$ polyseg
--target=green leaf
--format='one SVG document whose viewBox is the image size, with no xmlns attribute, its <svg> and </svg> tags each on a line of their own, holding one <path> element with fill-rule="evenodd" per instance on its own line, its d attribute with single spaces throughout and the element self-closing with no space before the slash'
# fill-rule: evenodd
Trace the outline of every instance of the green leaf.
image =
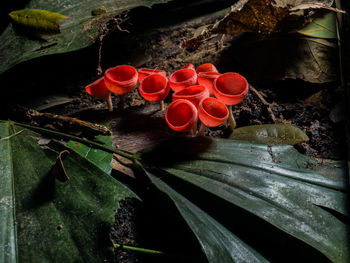
<svg viewBox="0 0 350 263">
<path fill-rule="evenodd" d="M 139 157 L 146 169 L 149 177 L 158 188 L 169 195 L 192 230 L 197 236 L 210 262 L 219 262 L 214 260 L 222 254 L 226 255 L 225 260 L 220 262 L 233 262 L 227 252 L 227 247 L 222 245 L 221 240 L 213 227 L 208 227 L 210 221 L 217 227 L 217 223 L 211 221 L 210 217 L 219 219 L 218 214 L 226 215 L 227 219 L 223 227 L 232 227 L 239 218 L 249 217 L 248 223 L 238 229 L 245 228 L 248 232 L 252 227 L 256 233 L 249 239 L 242 231 L 240 237 L 245 237 L 245 243 L 253 248 L 262 242 L 258 237 L 267 237 L 272 235 L 270 228 L 253 228 L 262 220 L 271 226 L 274 232 L 283 231 L 284 235 L 293 237 L 309 245 L 317 250 L 334 262 L 349 262 L 350 257 L 348 237 L 350 233 L 349 227 L 329 211 L 349 217 L 349 209 L 347 205 L 348 195 L 348 181 L 345 162 L 321 162 L 298 153 L 292 146 L 286 145 L 275 146 L 223 139 L 213 139 L 204 137 L 178 140 L 172 140 L 139 153 Z M 236 255 L 244 252 L 239 248 L 231 252 Z M 221 212 L 219 202 L 223 202 L 226 208 Z M 212 211 L 206 215 L 197 209 Z M 266 251 L 259 247 L 258 252 L 266 255 Z M 210 205 L 213 196 L 218 199 Z M 178 195 L 185 196 L 188 200 L 184 199 Z M 249 262 L 249 258 L 241 261 Z M 231 210 L 236 213 L 227 213 Z M 227 231 L 224 235 L 228 238 Z"/>
<path fill-rule="evenodd" d="M 243 242 L 214 219 L 195 205 L 171 188 L 161 180 L 150 173 L 146 172 L 153 184 L 166 194 L 173 200 L 179 211 L 198 239 L 202 247 L 208 258 L 209 262 L 219 262 L 223 263 L 240 262 L 269 262 L 253 249 Z"/>
<path fill-rule="evenodd" d="M 81 143 L 74 141 L 70 141 L 67 143 L 67 147 L 68 147 L 76 152 L 91 162 L 100 169 L 107 174 L 110 174 L 112 169 L 112 162 L 113 156 L 112 154 L 99 149 L 92 148 L 82 143 Z M 112 148 L 112 140 L 111 136 L 98 136 L 97 135 L 96 140 L 103 143 L 106 147 L 108 147 Z"/>
<path fill-rule="evenodd" d="M 0 263 L 21 262 L 104 262 L 111 254 L 108 245 L 112 245 L 109 239 L 109 230 L 114 221 L 114 214 L 119 205 L 118 201 L 124 198 L 136 196 L 130 190 L 74 151 L 68 149 L 70 153 L 63 161 L 64 167 L 70 179 L 66 182 L 62 182 L 54 178 L 51 171 L 59 152 L 67 150 L 65 146 L 52 140 L 50 144 L 42 146 L 38 144 L 40 134 L 8 122 L 0 122 Z"/>
<path fill-rule="evenodd" d="M 305 27 L 297 31 L 299 34 L 306 35 L 306 36 L 318 38 L 333 39 L 337 38 L 336 20 L 336 16 L 334 12 L 331 12 L 320 18 L 317 18 Z"/>
<path fill-rule="evenodd" d="M 237 140 L 244 140 L 254 142 L 269 144 L 287 144 L 292 145 L 309 140 L 308 136 L 299 128 L 290 124 L 267 124 L 263 125 L 257 125 L 247 126 L 235 129 L 231 134 L 229 138 Z"/>
<path fill-rule="evenodd" d="M 146 6 L 150 7 L 154 4 L 165 3 L 172 0 L 131 0 L 127 1 L 121 0 L 103 0 L 99 1 L 89 0 L 73 0 L 51 1 L 31 0 L 25 8 L 32 9 L 39 9 L 50 10 L 67 16 L 69 19 L 63 20 L 60 26 L 61 33 L 45 38 L 45 42 L 34 39 L 30 39 L 27 37 L 16 33 L 11 23 L 0 36 L 0 74 L 6 71 L 19 63 L 46 55 L 71 52 L 90 46 L 94 43 L 98 36 L 100 27 L 115 16 L 127 10 L 140 6 Z M 101 8 L 102 6 L 106 9 L 106 13 L 96 16 L 92 15 L 92 11 Z"/>
<path fill-rule="evenodd" d="M 61 14 L 45 10 L 37 9 L 23 9 L 21 10 L 12 11 L 9 15 L 14 22 L 20 26 L 30 30 L 32 34 L 41 35 L 50 35 L 60 33 L 58 21 L 62 19 L 66 19 L 67 17 Z"/>
</svg>

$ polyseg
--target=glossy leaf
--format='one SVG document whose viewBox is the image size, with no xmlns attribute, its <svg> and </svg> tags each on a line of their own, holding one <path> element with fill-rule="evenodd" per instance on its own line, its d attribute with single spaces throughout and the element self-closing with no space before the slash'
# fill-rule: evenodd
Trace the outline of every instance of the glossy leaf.
<svg viewBox="0 0 350 263">
<path fill-rule="evenodd" d="M 60 24 L 60 29 L 61 33 L 45 38 L 45 42 L 35 39 L 31 39 L 23 35 L 16 33 L 11 23 L 0 36 L 0 73 L 2 73 L 19 63 L 36 58 L 41 56 L 69 52 L 81 49 L 92 45 L 98 37 L 100 27 L 115 16 L 126 10 L 141 6 L 146 6 L 150 7 L 154 4 L 165 3 L 171 0 L 132 0 L 128 1 L 118 0 L 103 0 L 99 1 L 91 0 L 71 0 L 53 1 L 31 0 L 25 8 L 32 9 L 41 9 L 59 13 L 70 18 L 63 20 Z M 102 7 L 107 11 L 97 16 L 93 12 Z"/>
<path fill-rule="evenodd" d="M 268 144 L 287 144 L 292 145 L 309 140 L 308 136 L 299 128 L 290 124 L 267 124 L 263 125 L 257 125 L 247 126 L 235 129 L 230 135 L 230 139 L 243 140 L 247 141 L 263 143 Z"/>
<path fill-rule="evenodd" d="M 300 34 L 305 35 L 309 37 L 322 38 L 329 39 L 333 39 L 337 38 L 336 20 L 336 16 L 334 12 L 330 12 L 322 17 L 314 20 L 309 24 L 305 27 L 297 31 Z"/>
<path fill-rule="evenodd" d="M 298 153 L 292 146 L 287 145 L 275 146 L 223 139 L 214 139 L 203 137 L 170 141 L 139 153 L 139 157 L 147 168 L 149 177 L 158 188 L 169 195 L 192 230 L 197 236 L 210 262 L 218 262 L 214 260 L 221 254 L 226 254 L 225 261 L 233 262 L 226 251 L 227 247 L 222 245 L 221 238 L 212 238 L 217 235 L 217 231 L 202 221 L 211 221 L 213 225 L 217 225 L 210 217 L 218 218 L 218 214 L 227 216 L 225 227 L 232 227 L 237 219 L 249 216 L 250 220 L 248 225 L 243 224 L 239 229 L 244 228 L 248 231 L 262 220 L 271 225 L 272 229 L 263 227 L 254 230 L 253 236 L 248 240 L 243 231 L 240 236 L 246 238 L 245 242 L 249 245 L 263 243 L 258 238 L 262 239 L 269 236 L 274 232 L 282 231 L 286 237 L 294 238 L 309 245 L 317 250 L 334 262 L 349 262 L 350 258 L 348 237 L 350 233 L 349 227 L 329 211 L 349 216 L 349 209 L 347 204 L 348 192 L 348 181 L 345 162 L 321 162 Z M 217 202 L 224 202 L 226 209 L 222 212 Z M 212 214 L 202 214 L 201 209 L 212 210 Z M 268 253 L 260 247 L 257 251 L 263 254 Z M 244 253 L 239 249 L 235 249 L 235 254 Z M 224 235 L 227 239 L 230 234 L 226 232 Z M 277 254 L 273 248 L 272 255 Z M 184 199 L 179 195 L 185 196 L 188 200 Z M 216 201 L 210 205 L 214 197 Z M 230 209 L 237 213 L 229 213 Z M 241 261 L 249 262 L 249 258 Z M 289 254 L 300 253 L 296 251 Z M 211 240 L 210 244 L 205 240 Z"/>
<path fill-rule="evenodd" d="M 66 19 L 67 17 L 61 14 L 53 12 L 47 10 L 35 9 L 22 9 L 20 10 L 12 11 L 9 15 L 14 22 L 18 25 L 32 31 L 31 33 L 39 35 L 48 35 L 60 33 L 58 21 L 62 19 Z"/>
<path fill-rule="evenodd" d="M 112 162 L 113 156 L 112 154 L 99 149 L 92 148 L 82 143 L 77 142 L 73 141 L 68 141 L 67 146 L 91 162 L 100 169 L 107 174 L 110 174 L 112 170 Z M 102 143 L 107 147 L 113 148 L 112 147 L 112 140 L 111 136 L 98 136 L 97 135 L 96 140 Z"/>
<path fill-rule="evenodd" d="M 166 194 L 173 200 L 179 211 L 198 239 L 202 247 L 208 258 L 209 262 L 219 262 L 223 263 L 240 262 L 269 262 L 253 249 L 246 244 L 228 230 L 213 218 L 199 208 L 174 190 L 161 180 L 150 173 L 146 172 L 153 184 Z"/>
<path fill-rule="evenodd" d="M 135 196 L 130 190 L 78 154 L 69 149 L 70 153 L 63 161 L 63 165 L 70 179 L 64 183 L 52 177 L 51 170 L 59 152 L 68 149 L 61 144 L 54 141 L 44 146 L 37 143 L 42 135 L 8 122 L 0 122 L 0 228 L 0 263 L 23 262 L 103 262 L 111 256 L 109 233 L 110 228 L 114 221 L 114 214 L 120 199 Z"/>
</svg>

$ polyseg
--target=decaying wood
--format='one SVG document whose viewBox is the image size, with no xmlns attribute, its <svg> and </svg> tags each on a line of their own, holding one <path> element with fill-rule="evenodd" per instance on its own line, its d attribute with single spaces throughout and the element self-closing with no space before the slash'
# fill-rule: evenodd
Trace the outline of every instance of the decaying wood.
<svg viewBox="0 0 350 263">
<path fill-rule="evenodd" d="M 26 116 L 32 121 L 40 125 L 48 127 L 53 128 L 62 132 L 67 132 L 71 134 L 77 135 L 81 135 L 83 134 L 87 136 L 106 135 L 110 135 L 111 133 L 109 129 L 104 126 L 97 124 L 81 120 L 71 117 L 59 115 L 48 113 L 41 113 L 35 110 L 31 109 L 26 111 Z"/>
</svg>

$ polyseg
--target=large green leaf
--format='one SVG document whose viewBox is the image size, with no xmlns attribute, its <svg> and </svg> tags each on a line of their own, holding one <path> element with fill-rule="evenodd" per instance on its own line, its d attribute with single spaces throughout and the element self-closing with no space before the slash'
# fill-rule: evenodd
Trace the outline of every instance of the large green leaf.
<svg viewBox="0 0 350 263">
<path fill-rule="evenodd" d="M 222 254 L 227 256 L 219 262 L 232 262 L 227 246 L 223 246 L 220 240 L 229 239 L 230 232 L 224 231 L 220 232 L 222 236 L 217 239 L 215 227 L 208 227 L 209 223 L 213 226 L 223 229 L 210 218 L 226 212 L 214 208 L 212 214 L 205 214 L 199 209 L 208 209 L 208 201 L 214 196 L 237 211 L 246 211 L 239 214 L 227 214 L 229 222 L 233 222 L 248 212 L 253 219 L 253 223 L 244 227 L 248 229 L 254 227 L 256 222 L 263 220 L 277 231 L 281 230 L 288 236 L 296 238 L 316 249 L 334 262 L 349 262 L 349 227 L 330 212 L 337 213 L 349 216 L 349 209 L 347 205 L 348 191 L 348 181 L 346 171 L 346 163 L 340 162 L 321 162 L 298 153 L 294 148 L 288 145 L 275 146 L 223 139 L 197 138 L 190 138 L 182 141 L 174 140 L 139 153 L 139 157 L 143 164 L 148 167 L 148 175 L 156 186 L 167 194 L 174 201 L 182 215 L 198 238 L 204 249 L 210 262 L 218 262 L 214 259 Z M 248 245 L 257 243 L 255 235 L 253 239 L 245 240 Z M 264 229 L 258 229 L 266 236 L 271 235 L 269 227 L 264 234 Z M 205 194 L 208 198 L 198 197 L 198 191 Z M 237 248 L 234 253 L 238 256 L 242 250 Z M 186 192 L 187 185 L 192 185 L 191 191 Z M 249 262 L 250 255 L 247 260 L 237 260 L 237 262 Z M 187 200 L 180 196 L 186 196 Z M 211 240 L 210 244 L 205 240 Z"/>
<path fill-rule="evenodd" d="M 165 3 L 171 0 L 131 0 L 127 1 L 121 0 L 102 0 L 98 1 L 92 0 L 65 0 L 59 1 L 49 0 L 45 1 L 41 0 L 31 0 L 26 8 L 42 9 L 59 13 L 69 18 L 59 23 L 61 33 L 44 39 L 47 41 L 42 41 L 35 39 L 31 39 L 26 36 L 21 35 L 16 32 L 11 23 L 0 36 L 0 73 L 4 72 L 15 65 L 21 62 L 45 55 L 60 53 L 64 53 L 81 49 L 94 43 L 101 25 L 105 23 L 112 17 L 128 9 L 134 8 L 138 6 L 151 6 L 157 3 Z M 103 6 L 107 11 L 99 16 L 93 16 L 92 11 L 99 9 Z"/>
<path fill-rule="evenodd" d="M 268 144 L 288 144 L 293 145 L 301 142 L 308 141 L 308 137 L 302 130 L 297 127 L 290 124 L 267 124 L 263 125 L 256 125 L 241 127 L 233 130 L 230 136 L 230 139 L 243 140 Z"/>
<path fill-rule="evenodd" d="M 242 241 L 223 226 L 210 216 L 188 200 L 172 189 L 165 183 L 157 177 L 146 171 L 147 174 L 155 185 L 162 191 L 169 195 L 169 196 L 174 202 L 187 223 L 195 234 L 208 257 L 209 262 L 231 263 L 232 262 L 268 262 L 263 257 Z"/>
<path fill-rule="evenodd" d="M 67 149 L 62 144 L 52 141 L 46 145 L 39 144 L 40 134 L 34 132 L 8 122 L 0 122 L 0 262 L 104 262 L 111 254 L 112 250 L 108 250 L 109 230 L 114 221 L 114 214 L 120 199 L 135 196 L 130 190 L 74 151 L 68 149 L 70 153 L 63 161 L 64 167 L 70 179 L 65 182 L 55 179 L 51 172 L 59 152 Z"/>
</svg>

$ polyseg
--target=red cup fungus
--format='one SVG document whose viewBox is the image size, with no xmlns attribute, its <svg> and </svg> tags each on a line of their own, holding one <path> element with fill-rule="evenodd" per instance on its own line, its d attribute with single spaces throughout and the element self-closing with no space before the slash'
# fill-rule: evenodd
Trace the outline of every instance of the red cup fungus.
<svg viewBox="0 0 350 263">
<path fill-rule="evenodd" d="M 150 69 L 146 68 L 142 68 L 138 70 L 138 80 L 140 84 L 144 78 L 150 75 L 155 74 L 159 74 L 165 77 L 166 77 L 166 72 L 162 70 Z"/>
<path fill-rule="evenodd" d="M 204 86 L 208 88 L 211 97 L 212 96 L 214 95 L 213 88 L 215 80 L 221 75 L 220 73 L 216 72 L 201 72 L 199 73 L 198 74 L 198 82 L 199 84 Z"/>
<path fill-rule="evenodd" d="M 165 119 L 170 128 L 175 131 L 182 132 L 191 132 L 191 134 L 195 134 L 196 128 L 197 130 L 198 113 L 197 109 L 189 100 L 180 99 L 173 102 L 168 108 L 165 115 Z"/>
<path fill-rule="evenodd" d="M 190 101 L 191 102 L 198 108 L 200 101 L 204 99 L 205 98 L 209 97 L 209 93 L 208 89 L 204 86 L 200 85 L 194 85 L 196 86 L 191 86 L 183 89 L 173 94 L 172 99 L 174 101 L 178 100 L 179 99 L 185 99 Z"/>
<path fill-rule="evenodd" d="M 120 99 L 121 101 L 121 107 L 123 107 L 125 96 L 125 94 L 131 91 L 136 87 L 138 79 L 138 74 L 135 68 L 131 66 L 127 65 L 120 65 L 113 68 L 108 69 L 105 73 L 104 78 L 106 86 L 112 93 L 119 95 L 121 95 Z"/>
<path fill-rule="evenodd" d="M 166 98 L 171 88 L 167 85 L 168 81 L 166 77 L 162 75 L 158 74 L 153 74 L 144 78 L 140 85 L 139 90 L 140 93 L 143 98 L 148 101 L 160 101 L 161 109 L 162 110 L 164 110 L 164 104 L 163 100 Z"/>
<path fill-rule="evenodd" d="M 191 64 L 187 64 L 187 65 L 182 68 L 184 69 L 190 69 L 195 70 L 195 69 L 194 65 L 190 63 Z"/>
<path fill-rule="evenodd" d="M 87 93 L 94 97 L 101 99 L 105 99 L 107 102 L 109 111 L 113 111 L 113 107 L 111 99 L 111 93 L 107 88 L 105 84 L 104 79 L 102 76 L 101 78 L 90 84 L 85 87 Z"/>
<path fill-rule="evenodd" d="M 225 104 L 217 99 L 212 97 L 209 97 L 202 100 L 199 105 L 198 110 L 199 117 L 202 123 L 202 124 L 198 133 L 198 135 L 202 135 L 206 127 L 215 127 L 220 125 L 224 123 L 227 119 L 229 115 L 229 112 Z"/>
<path fill-rule="evenodd" d="M 232 105 L 238 104 L 244 99 L 248 92 L 248 82 L 244 77 L 237 73 L 224 73 L 215 80 L 213 90 L 216 97 L 227 105 L 229 105 L 229 120 L 230 126 L 233 131 L 236 125 L 232 112 Z"/>
<path fill-rule="evenodd" d="M 169 81 L 170 88 L 175 92 L 179 91 L 187 87 L 197 84 L 197 76 L 196 72 L 192 69 L 187 68 L 185 69 L 181 69 L 177 71 L 176 71 L 170 76 Z"/>
<path fill-rule="evenodd" d="M 197 74 L 201 72 L 218 72 L 218 71 L 214 65 L 210 63 L 206 63 L 201 65 L 197 68 L 196 72 Z"/>
</svg>

